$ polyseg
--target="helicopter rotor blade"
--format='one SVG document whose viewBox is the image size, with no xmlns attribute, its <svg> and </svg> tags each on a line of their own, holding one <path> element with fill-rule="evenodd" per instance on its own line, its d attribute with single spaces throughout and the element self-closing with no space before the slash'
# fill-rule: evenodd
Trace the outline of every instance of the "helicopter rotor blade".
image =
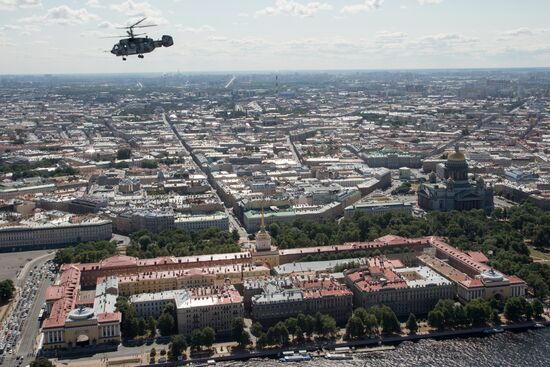
<svg viewBox="0 0 550 367">
<path fill-rule="evenodd" d="M 129 27 L 131 28 L 135 27 L 147 19 L 147 17 L 144 17 L 144 18 L 140 20 Z"/>
<path fill-rule="evenodd" d="M 117 29 L 128 29 L 139 28 L 152 27 L 157 26 L 156 24 L 138 25 L 141 23 L 148 18 L 144 18 L 130 26 L 114 27 Z"/>
<path fill-rule="evenodd" d="M 100 37 L 101 39 L 116 38 L 123 38 L 127 37 L 126 35 L 123 35 L 119 36 L 108 36 Z"/>
<path fill-rule="evenodd" d="M 131 29 L 135 27 L 148 18 L 144 18 L 139 21 L 129 26 L 125 26 L 117 27 L 115 28 L 122 29 Z"/>
</svg>

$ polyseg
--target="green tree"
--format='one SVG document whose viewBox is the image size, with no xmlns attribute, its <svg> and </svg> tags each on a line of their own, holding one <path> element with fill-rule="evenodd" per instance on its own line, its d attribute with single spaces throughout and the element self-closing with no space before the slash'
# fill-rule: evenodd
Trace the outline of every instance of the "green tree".
<svg viewBox="0 0 550 367">
<path fill-rule="evenodd" d="M 352 315 L 349 319 L 346 326 L 346 334 L 348 337 L 353 339 L 362 337 L 365 333 L 365 327 L 361 318 L 355 315 Z"/>
<path fill-rule="evenodd" d="M 295 335 L 295 331 L 298 325 L 298 322 L 296 318 L 292 317 L 290 317 L 284 321 L 287 328 L 287 329 L 291 335 Z"/>
<path fill-rule="evenodd" d="M 147 319 L 147 323 L 146 328 L 149 332 L 150 336 L 154 338 L 156 335 L 156 321 L 154 318 L 150 317 Z"/>
<path fill-rule="evenodd" d="M 48 360 L 48 358 L 40 356 L 30 363 L 30 367 L 52 367 L 54 366 L 53 363 Z"/>
<path fill-rule="evenodd" d="M 145 335 L 146 331 L 146 322 L 144 318 L 142 317 L 140 317 L 136 320 L 138 320 L 138 324 L 137 329 L 138 330 L 137 334 L 141 336 L 141 335 Z"/>
<path fill-rule="evenodd" d="M 439 329 L 443 327 L 444 321 L 444 316 L 442 312 L 437 310 L 433 310 L 428 313 L 428 324 L 432 327 Z"/>
<path fill-rule="evenodd" d="M 320 329 L 317 334 L 324 336 L 325 337 L 333 337 L 337 334 L 338 330 L 338 328 L 335 319 L 329 315 L 321 315 L 320 322 Z"/>
<path fill-rule="evenodd" d="M 481 298 L 477 298 L 468 302 L 466 306 L 466 312 L 469 318 L 474 326 L 482 326 L 486 324 L 490 317 L 492 311 L 487 301 Z"/>
<path fill-rule="evenodd" d="M 124 297 L 118 297 L 114 308 L 122 314 L 121 329 L 122 336 L 125 338 L 132 339 L 138 335 L 139 331 L 139 324 L 136 311 L 134 305 L 128 302 L 128 300 Z"/>
<path fill-rule="evenodd" d="M 284 322 L 280 321 L 274 326 L 269 328 L 267 332 L 267 341 L 269 345 L 279 345 L 281 346 L 289 344 L 289 334 L 288 330 L 285 325 Z"/>
<path fill-rule="evenodd" d="M 363 322 L 364 324 L 366 319 L 369 314 L 366 309 L 365 309 L 362 307 L 358 307 L 353 311 L 353 315 L 354 315 L 360 318 Z"/>
<path fill-rule="evenodd" d="M 173 358 L 176 358 L 182 355 L 183 352 L 187 349 L 187 345 L 186 340 L 182 335 L 173 335 L 171 339 L 170 351 Z"/>
<path fill-rule="evenodd" d="M 169 313 L 165 313 L 163 312 L 160 316 L 157 323 L 157 326 L 161 335 L 164 336 L 169 336 L 173 334 L 175 329 L 175 321 L 171 314 Z"/>
<path fill-rule="evenodd" d="M 56 264 L 61 265 L 67 263 L 72 263 L 77 262 L 84 263 L 97 262 L 108 257 L 115 255 L 117 251 L 116 243 L 109 241 L 95 241 L 93 242 L 80 243 L 76 246 L 58 250 L 53 260 Z"/>
<path fill-rule="evenodd" d="M 406 325 L 407 329 L 408 329 L 410 334 L 414 334 L 417 332 L 418 328 L 416 317 L 413 313 L 410 313 L 410 314 L 407 320 Z"/>
<path fill-rule="evenodd" d="M 470 321 L 467 314 L 465 309 L 462 305 L 458 304 L 454 306 L 453 311 L 453 320 L 455 325 L 462 326 L 466 326 L 470 324 Z"/>
<path fill-rule="evenodd" d="M 172 302 L 168 302 L 165 306 L 162 312 L 162 313 L 166 313 L 170 314 L 175 320 L 177 317 L 177 310 L 175 304 Z"/>
<path fill-rule="evenodd" d="M 202 344 L 208 348 L 212 346 L 215 341 L 216 334 L 215 333 L 214 329 L 208 326 L 204 328 L 203 327 L 202 333 L 203 335 Z"/>
<path fill-rule="evenodd" d="M 540 300 L 536 299 L 535 299 L 532 304 L 533 311 L 533 315 L 538 318 L 540 318 L 544 312 L 544 306 L 542 302 Z"/>
<path fill-rule="evenodd" d="M 443 326 L 447 327 L 448 326 L 452 326 L 456 323 L 455 316 L 455 301 L 448 299 L 440 299 L 437 303 L 434 308 L 435 311 L 440 311 L 443 315 Z"/>
<path fill-rule="evenodd" d="M 262 335 L 263 331 L 263 329 L 262 325 L 258 322 L 254 322 L 251 326 L 250 330 L 251 330 L 252 335 L 258 338 Z"/>
<path fill-rule="evenodd" d="M 304 327 L 299 326 L 304 330 L 304 331 L 306 335 L 307 335 L 309 339 L 315 331 L 315 319 L 313 316 L 309 315 L 308 314 L 305 318 L 304 323 Z"/>
<path fill-rule="evenodd" d="M 243 318 L 238 317 L 232 320 L 232 335 L 233 339 L 237 342 L 240 347 L 245 347 L 251 343 L 250 335 L 245 328 L 245 324 Z"/>
<path fill-rule="evenodd" d="M 129 148 L 119 148 L 117 152 L 117 159 L 120 160 L 125 160 L 130 158 L 131 156 L 131 149 Z"/>
<path fill-rule="evenodd" d="M 511 297 L 506 300 L 504 311 L 504 315 L 508 320 L 513 321 L 517 321 L 523 317 L 524 311 L 524 304 L 521 297 Z"/>
<path fill-rule="evenodd" d="M 266 333 L 261 333 L 257 338 L 256 344 L 257 348 L 263 348 L 269 344 L 268 338 Z"/>
<path fill-rule="evenodd" d="M 53 261 L 55 264 L 59 265 L 71 263 L 74 261 L 72 261 L 74 254 L 74 249 L 72 248 L 68 248 L 64 249 L 61 249 L 56 252 Z"/>
<path fill-rule="evenodd" d="M 365 319 L 363 319 L 363 322 L 365 326 L 365 332 L 370 334 L 371 333 L 375 333 L 378 328 L 379 324 L 377 319 L 375 315 L 370 313 L 366 315 Z"/>
<path fill-rule="evenodd" d="M 546 224 L 538 227 L 534 236 L 533 241 L 533 245 L 537 247 L 545 248 L 550 246 L 550 224 Z"/>
<path fill-rule="evenodd" d="M 550 294 L 549 288 L 550 288 L 548 281 L 539 273 L 534 271 L 528 273 L 526 279 L 527 283 L 533 290 L 536 297 L 542 298 Z M 543 273 L 546 269 L 546 278 L 549 278 L 548 273 L 550 273 L 550 270 L 547 269 L 548 265 L 545 266 L 547 267 L 540 269 Z"/>
<path fill-rule="evenodd" d="M 300 344 L 305 342 L 304 332 L 302 330 L 299 326 L 297 326 L 295 332 L 295 341 Z"/>
<path fill-rule="evenodd" d="M 193 329 L 190 336 L 190 344 L 193 350 L 200 350 L 203 345 L 203 341 L 204 339 L 203 334 L 203 330 L 201 329 Z"/>
<path fill-rule="evenodd" d="M 15 291 L 15 288 L 12 280 L 11 279 L 7 279 L 5 280 L 0 282 L 0 302 L 3 303 L 7 302 L 8 300 L 12 298 Z"/>
<path fill-rule="evenodd" d="M 141 165 L 142 168 L 149 169 L 156 169 L 158 166 L 157 162 L 155 160 L 145 159 L 146 160 L 142 160 Z"/>
<path fill-rule="evenodd" d="M 382 328 L 384 333 L 399 333 L 401 330 L 401 326 L 395 314 L 389 307 L 385 307 L 381 322 Z"/>
<path fill-rule="evenodd" d="M 155 357 L 157 353 L 156 350 L 157 349 L 153 347 L 151 350 L 149 355 L 151 356 L 149 357 Z"/>
<path fill-rule="evenodd" d="M 147 235 L 144 235 L 139 238 L 138 242 L 140 246 L 140 247 L 143 251 L 147 251 L 148 247 L 151 243 L 151 237 Z"/>
</svg>

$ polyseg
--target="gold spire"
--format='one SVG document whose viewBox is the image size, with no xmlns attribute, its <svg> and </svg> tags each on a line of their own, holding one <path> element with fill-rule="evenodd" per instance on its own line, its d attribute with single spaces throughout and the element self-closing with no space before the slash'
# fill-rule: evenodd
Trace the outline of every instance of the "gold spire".
<svg viewBox="0 0 550 367">
<path fill-rule="evenodd" d="M 264 208 L 262 204 L 262 209 L 261 226 L 261 231 L 264 232 L 265 232 L 265 228 L 264 215 Z"/>
</svg>

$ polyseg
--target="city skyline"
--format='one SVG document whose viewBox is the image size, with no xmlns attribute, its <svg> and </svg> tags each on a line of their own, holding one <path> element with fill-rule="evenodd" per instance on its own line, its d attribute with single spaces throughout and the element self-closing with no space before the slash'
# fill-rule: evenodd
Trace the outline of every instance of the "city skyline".
<svg viewBox="0 0 550 367">
<path fill-rule="evenodd" d="M 515 2 L 511 1 L 484 1 L 423 0 L 309 1 L 279 0 L 226 2 L 212 1 L 205 3 L 177 0 L 148 2 L 136 0 L 117 1 L 93 0 L 83 1 L 0 0 L 0 44 L 4 49 L 1 74 L 158 72 L 205 72 L 228 71 L 415 69 L 544 67 L 550 62 L 550 48 L 544 43 L 550 30 L 544 18 L 550 8 L 550 4 L 540 1 Z M 123 34 L 114 28 L 144 16 L 160 27 L 148 29 L 150 37 L 157 38 L 163 34 L 173 35 L 175 43 L 170 49 L 156 51 L 142 59 L 132 58 L 125 63 L 107 52 L 117 40 L 100 37 Z"/>
</svg>

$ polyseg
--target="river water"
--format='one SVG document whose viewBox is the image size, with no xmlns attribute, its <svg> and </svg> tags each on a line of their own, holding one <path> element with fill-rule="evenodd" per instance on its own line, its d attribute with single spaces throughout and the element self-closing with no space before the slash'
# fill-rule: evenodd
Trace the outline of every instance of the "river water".
<svg viewBox="0 0 550 367">
<path fill-rule="evenodd" d="M 439 367 L 443 366 L 464 367 L 474 366 L 479 367 L 506 367 L 550 367 L 550 328 L 516 333 L 508 332 L 485 337 L 436 341 L 432 340 L 423 340 L 416 342 L 404 342 L 391 351 L 359 354 L 355 354 L 355 359 L 348 361 L 329 361 L 318 357 L 309 362 L 300 363 L 299 366 L 320 367 L 328 366 L 351 367 L 403 367 L 407 366 L 422 367 Z M 282 366 L 282 363 L 272 359 L 256 359 L 245 362 L 230 362 L 224 366 L 253 367 L 259 367 Z"/>
</svg>

